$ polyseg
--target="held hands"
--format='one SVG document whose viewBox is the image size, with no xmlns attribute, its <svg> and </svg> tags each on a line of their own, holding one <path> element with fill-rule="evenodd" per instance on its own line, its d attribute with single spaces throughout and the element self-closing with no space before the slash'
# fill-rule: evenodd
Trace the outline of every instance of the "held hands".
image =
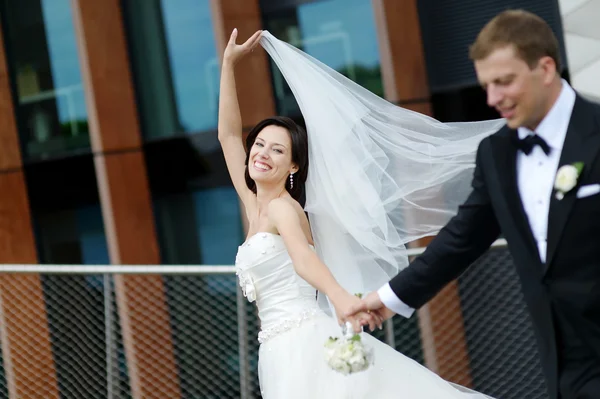
<svg viewBox="0 0 600 399">
<path fill-rule="evenodd" d="M 375 291 L 368 294 L 367 296 L 352 304 L 342 316 L 347 319 L 358 318 L 361 326 L 364 325 L 369 324 L 371 331 L 374 331 L 374 326 L 365 318 L 360 315 L 367 315 L 372 316 L 372 320 L 377 320 L 377 325 L 381 328 L 382 322 L 392 317 L 395 313 L 386 307 L 381 300 L 377 292 Z M 354 330 L 358 332 L 356 326 Z"/>
<path fill-rule="evenodd" d="M 363 301 L 358 296 L 352 295 L 344 290 L 343 290 L 334 295 L 330 296 L 330 300 L 334 306 L 338 320 L 338 324 L 342 325 L 347 321 L 351 323 L 355 332 L 360 333 L 363 326 L 368 324 L 371 331 L 374 331 L 377 326 L 381 327 L 383 320 L 378 312 L 369 312 L 360 310 L 356 311 L 355 310 L 363 307 Z"/>
<path fill-rule="evenodd" d="M 257 31 L 248 39 L 242 44 L 236 44 L 236 40 L 238 33 L 237 27 L 231 34 L 230 39 L 224 52 L 223 61 L 230 63 L 234 65 L 242 58 L 247 54 L 252 51 L 259 44 L 262 33 L 262 30 Z"/>
</svg>

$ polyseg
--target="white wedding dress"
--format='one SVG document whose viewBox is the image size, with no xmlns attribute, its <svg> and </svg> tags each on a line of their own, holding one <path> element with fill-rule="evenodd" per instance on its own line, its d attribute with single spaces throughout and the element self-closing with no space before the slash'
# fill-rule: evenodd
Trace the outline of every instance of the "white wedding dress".
<svg viewBox="0 0 600 399">
<path fill-rule="evenodd" d="M 324 343 L 329 336 L 341 336 L 341 330 L 336 321 L 321 310 L 317 303 L 315 289 L 297 275 L 281 236 L 269 233 L 259 233 L 252 236 L 239 248 L 236 260 L 237 275 L 244 294 L 251 302 L 256 301 L 261 324 L 259 358 L 259 376 L 262 398 L 267 399 L 335 399 L 358 398 L 394 399 L 398 398 L 415 399 L 440 399 L 451 398 L 472 399 L 489 397 L 450 384 L 428 369 L 366 333 L 362 334 L 363 342 L 374 349 L 374 364 L 366 371 L 346 376 L 338 373 L 329 368 L 324 359 Z"/>
</svg>

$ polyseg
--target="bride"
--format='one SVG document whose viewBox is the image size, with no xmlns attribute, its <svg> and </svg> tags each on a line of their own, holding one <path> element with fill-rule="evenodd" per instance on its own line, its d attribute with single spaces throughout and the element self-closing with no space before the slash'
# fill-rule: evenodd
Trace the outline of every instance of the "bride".
<svg viewBox="0 0 600 399">
<path fill-rule="evenodd" d="M 267 32 L 258 31 L 243 44 L 235 44 L 238 30 L 234 30 L 224 53 L 221 75 L 218 133 L 232 182 L 243 203 L 249 223 L 248 238 L 239 248 L 235 263 L 240 284 L 248 301 L 256 301 L 260 320 L 259 379 L 263 398 L 396 398 L 427 399 L 488 397 L 447 382 L 431 371 L 367 334 L 361 334 L 363 342 L 373 348 L 375 363 L 366 371 L 345 376 L 330 369 L 324 359 L 324 344 L 328 337 L 341 335 L 342 314 L 359 300 L 354 294 L 366 292 L 378 287 L 407 263 L 404 243 L 435 231 L 445 223 L 462 197 L 464 182 L 468 182 L 475 148 L 479 140 L 496 129 L 496 124 L 470 126 L 467 133 L 457 136 L 458 128 L 394 106 L 364 90 L 300 51 L 276 39 Z M 277 64 L 294 92 L 306 120 L 308 133 L 289 118 L 276 116 L 259 122 L 249 133 L 244 143 L 234 75 L 234 66 L 261 42 Z M 356 327 L 367 322 L 372 329 L 382 323 L 374 314 L 362 314 L 350 321 Z M 417 222 L 411 223 L 407 210 Z M 444 188 L 444 201 L 438 199 Z"/>
</svg>

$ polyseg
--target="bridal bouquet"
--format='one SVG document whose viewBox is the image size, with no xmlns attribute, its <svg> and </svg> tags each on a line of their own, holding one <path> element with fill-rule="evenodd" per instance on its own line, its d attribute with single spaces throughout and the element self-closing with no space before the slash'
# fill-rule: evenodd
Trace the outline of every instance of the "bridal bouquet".
<svg viewBox="0 0 600 399">
<path fill-rule="evenodd" d="M 330 337 L 325 344 L 325 358 L 329 366 L 336 371 L 346 375 L 365 370 L 373 363 L 373 353 L 371 348 L 363 344 L 360 335 L 353 333 L 352 324 L 346 323 L 345 332 L 341 338 L 337 337 Z"/>
</svg>

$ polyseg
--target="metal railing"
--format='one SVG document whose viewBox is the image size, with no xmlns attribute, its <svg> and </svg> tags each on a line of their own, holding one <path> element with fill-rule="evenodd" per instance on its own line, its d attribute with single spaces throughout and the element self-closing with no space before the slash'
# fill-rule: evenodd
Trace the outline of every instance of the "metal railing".
<svg viewBox="0 0 600 399">
<path fill-rule="evenodd" d="M 45 304 L 46 318 L 16 320 L 11 326 L 20 326 L 16 334 L 34 334 L 43 323 L 50 327 L 50 341 L 61 398 L 116 399 L 140 397 L 140 387 L 149 386 L 161 397 L 200 398 L 259 398 L 260 394 L 257 378 L 258 322 L 254 304 L 249 304 L 241 294 L 233 266 L 99 265 L 0 265 L 0 277 L 3 290 L 23 290 L 23 286 L 9 283 L 30 276 L 40 276 L 42 291 L 12 292 L 16 295 L 36 297 Z M 546 398 L 529 321 L 523 304 L 519 285 L 503 240 L 498 240 L 490 251 L 459 279 L 460 305 L 465 319 L 464 332 L 474 388 L 496 397 L 509 398 Z M 419 362 L 425 363 L 418 317 L 407 319 L 396 317 L 374 336 Z M 150 326 L 158 320 L 167 325 L 169 350 L 156 345 L 152 331 L 135 330 L 136 325 Z M 494 295 L 503 298 L 504 308 L 483 301 L 478 287 L 487 279 L 500 280 L 500 285 L 485 292 L 488 301 L 493 301 Z M 145 374 L 142 365 L 173 364 L 168 375 L 162 377 L 160 369 Z M 8 396 L 10 381 L 0 379 L 0 399 Z M 419 255 L 424 248 L 409 249 L 409 256 Z M 10 347 L 11 356 L 23 349 Z M 448 331 L 448 342 L 452 342 L 454 332 Z M 486 340 L 494 334 L 498 335 L 492 343 Z M 12 369 L 27 365 L 11 364 Z M 498 342 L 507 343 L 499 349 Z M 452 362 L 457 359 L 437 359 Z M 513 335 L 503 336 L 508 330 Z"/>
</svg>

